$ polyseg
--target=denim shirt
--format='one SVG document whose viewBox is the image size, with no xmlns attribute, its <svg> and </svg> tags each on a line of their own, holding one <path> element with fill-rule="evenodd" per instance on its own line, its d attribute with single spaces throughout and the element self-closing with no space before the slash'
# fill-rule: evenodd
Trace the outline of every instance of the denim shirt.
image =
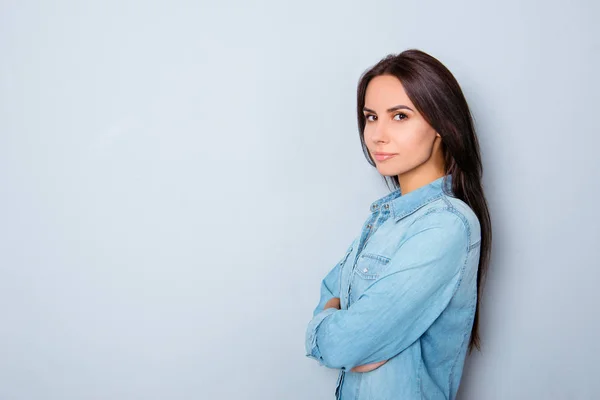
<svg viewBox="0 0 600 400">
<path fill-rule="evenodd" d="M 477 216 L 466 203 L 454 197 L 451 188 L 452 175 L 447 175 L 402 196 L 398 189 L 372 203 L 369 216 L 341 259 L 321 281 L 320 299 L 306 330 L 305 344 L 306 356 L 317 360 L 320 365 L 340 370 L 334 397 L 341 400 L 455 399 L 463 369 L 472 327 L 477 298 L 476 281 L 480 250 L 480 226 Z M 370 372 L 351 372 L 352 367 L 387 360 L 385 364 Z M 340 309 L 330 308 L 323 310 L 325 303 L 333 297 L 340 297 Z"/>
</svg>

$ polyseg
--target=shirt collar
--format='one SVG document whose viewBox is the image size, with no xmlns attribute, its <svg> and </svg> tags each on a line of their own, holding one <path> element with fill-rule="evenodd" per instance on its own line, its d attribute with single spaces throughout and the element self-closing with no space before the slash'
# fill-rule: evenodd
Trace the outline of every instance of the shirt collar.
<svg viewBox="0 0 600 400">
<path fill-rule="evenodd" d="M 405 195 L 401 195 L 400 189 L 397 189 L 385 196 L 380 198 L 371 204 L 370 209 L 372 213 L 381 208 L 386 209 L 391 209 L 392 215 L 396 221 L 414 212 L 425 205 L 439 198 L 444 194 L 452 194 L 452 175 L 445 175 L 425 185 L 410 192 Z"/>
</svg>

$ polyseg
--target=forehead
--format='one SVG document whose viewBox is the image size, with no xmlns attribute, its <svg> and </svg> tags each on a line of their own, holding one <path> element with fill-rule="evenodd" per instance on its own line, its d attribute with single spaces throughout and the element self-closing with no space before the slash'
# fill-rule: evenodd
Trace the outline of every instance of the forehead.
<svg viewBox="0 0 600 400">
<path fill-rule="evenodd" d="M 414 109 L 412 103 L 408 97 L 399 79 L 394 76 L 388 75 L 374 77 L 369 83 L 365 95 L 365 107 L 373 109 L 386 109 L 401 104 L 406 105 Z"/>
</svg>

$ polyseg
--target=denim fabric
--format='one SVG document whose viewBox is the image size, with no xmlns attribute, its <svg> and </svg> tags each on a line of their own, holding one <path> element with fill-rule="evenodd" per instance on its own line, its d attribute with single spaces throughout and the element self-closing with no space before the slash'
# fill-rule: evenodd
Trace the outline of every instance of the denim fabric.
<svg viewBox="0 0 600 400">
<path fill-rule="evenodd" d="M 317 360 L 320 365 L 340 370 L 335 393 L 337 399 L 345 400 L 454 399 L 458 389 L 469 342 L 477 298 L 476 281 L 480 250 L 480 226 L 477 217 L 467 204 L 452 196 L 451 175 L 447 175 L 404 195 L 396 190 L 372 203 L 370 213 L 359 235 L 355 237 L 340 260 L 321 281 L 320 299 L 306 330 L 306 356 Z M 351 372 L 352 367 L 387 360 L 384 365 L 370 372 Z M 339 297 L 341 309 L 322 309 L 326 302 L 333 297 Z"/>
</svg>

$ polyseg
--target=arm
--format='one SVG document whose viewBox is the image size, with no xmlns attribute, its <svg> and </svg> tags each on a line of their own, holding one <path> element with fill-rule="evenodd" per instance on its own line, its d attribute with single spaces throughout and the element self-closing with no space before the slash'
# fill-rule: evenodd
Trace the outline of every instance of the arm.
<svg viewBox="0 0 600 400">
<path fill-rule="evenodd" d="M 342 258 L 328 273 L 321 282 L 320 291 L 320 298 L 318 303 L 313 312 L 313 317 L 324 310 L 326 303 L 333 298 L 338 298 L 338 307 L 339 309 L 340 283 L 340 270 L 352 249 L 354 241 L 347 249 Z"/>
<path fill-rule="evenodd" d="M 376 369 L 387 362 L 387 360 L 376 363 L 368 364 L 357 366 L 352 368 L 351 372 L 358 372 L 362 373 L 369 372 Z M 333 308 L 340 309 L 340 298 L 332 298 L 325 304 L 324 309 Z"/>
<path fill-rule="evenodd" d="M 390 359 L 408 347 L 426 331 L 449 303 L 459 282 L 468 251 L 468 231 L 462 220 L 452 212 L 436 213 L 435 218 L 422 218 L 413 224 L 407 239 L 403 242 L 390 262 L 387 275 L 376 281 L 346 310 L 327 309 L 316 315 L 309 324 L 306 334 L 306 346 L 307 356 L 314 358 L 321 364 L 333 368 L 349 369 Z"/>
<path fill-rule="evenodd" d="M 359 373 L 369 372 L 376 369 L 387 362 L 387 360 L 379 362 L 368 364 L 363 365 L 352 368 L 351 372 L 361 372 Z M 340 309 L 340 298 L 332 298 L 324 305 L 324 310 L 331 308 Z"/>
<path fill-rule="evenodd" d="M 326 317 L 330 314 L 339 309 L 339 302 L 337 307 L 329 307 L 325 308 L 329 301 L 335 298 L 339 298 L 340 280 L 341 268 L 346 261 L 352 249 L 356 238 L 355 238 L 352 243 L 347 249 L 343 257 L 328 273 L 321 282 L 320 289 L 320 298 L 318 303 L 313 312 L 313 317 L 309 325 L 309 330 L 311 325 L 317 325 Z M 309 343 L 305 343 L 305 347 L 307 347 Z M 307 356 L 311 356 L 308 353 Z"/>
</svg>

